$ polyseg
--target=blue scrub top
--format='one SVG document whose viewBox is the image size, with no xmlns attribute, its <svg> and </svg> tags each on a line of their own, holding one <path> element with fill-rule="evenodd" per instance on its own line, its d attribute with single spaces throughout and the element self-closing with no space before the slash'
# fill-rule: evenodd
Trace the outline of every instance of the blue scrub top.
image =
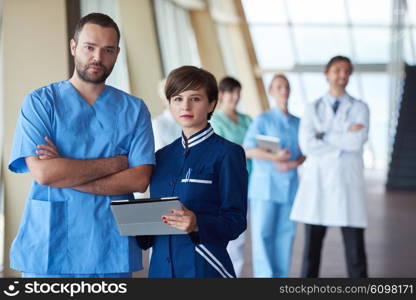
<svg viewBox="0 0 416 300">
<path fill-rule="evenodd" d="M 104 196 L 81 192 L 68 188 L 57 188 L 41 185 L 33 181 L 26 203 L 18 233 L 12 245 L 10 253 L 11 267 L 24 272 L 46 274 L 75 274 L 122 273 L 140 270 L 142 266 L 140 249 L 133 238 L 120 236 L 110 209 L 110 200 L 132 198 L 132 195 Z M 19 114 L 9 167 L 11 171 L 19 173 L 29 172 L 24 157 L 36 156 L 36 145 L 45 144 L 44 136 L 48 136 L 54 141 L 62 157 L 74 159 L 92 159 L 112 157 L 119 155 L 128 155 L 129 166 L 133 167 L 144 164 L 154 164 L 154 142 L 149 111 L 142 100 L 107 85 L 92 106 L 87 103 L 69 81 L 61 81 L 36 90 L 26 97 Z"/>
<path fill-rule="evenodd" d="M 287 172 L 280 172 L 276 167 L 273 162 L 265 160 L 252 159 L 252 170 L 250 176 L 248 198 L 252 199 L 271 200 L 278 203 L 292 203 L 296 194 L 298 183 L 297 169 L 293 169 Z M 248 149 L 257 147 L 256 138 L 256 134 L 274 136 L 279 138 L 281 148 L 288 148 L 291 152 L 290 160 L 295 160 L 299 158 L 301 154 L 298 144 L 299 119 L 291 114 L 287 115 L 281 112 L 278 108 L 274 108 L 263 113 L 256 117 L 251 124 L 247 132 L 243 145 L 245 149 Z"/>
<path fill-rule="evenodd" d="M 247 197 L 247 183 L 248 179 L 243 148 L 215 134 L 213 128 L 209 126 L 189 138 L 187 148 L 184 139 L 179 138 L 171 144 L 163 148 L 156 153 L 157 163 L 152 176 L 150 191 L 152 197 L 179 196 L 182 204 L 196 214 L 199 231 L 186 235 L 167 235 L 155 236 L 153 240 L 153 250 L 150 264 L 149 277 L 235 277 L 234 269 L 226 248 L 229 241 L 235 239 L 246 229 Z"/>
</svg>

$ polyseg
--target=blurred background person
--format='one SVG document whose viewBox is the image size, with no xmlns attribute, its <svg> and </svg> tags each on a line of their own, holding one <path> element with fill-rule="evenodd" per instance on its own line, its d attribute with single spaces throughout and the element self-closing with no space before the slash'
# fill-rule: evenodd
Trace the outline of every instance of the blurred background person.
<svg viewBox="0 0 416 300">
<path fill-rule="evenodd" d="M 224 77 L 219 84 L 219 101 L 220 107 L 213 115 L 210 122 L 216 134 L 220 135 L 228 140 L 237 144 L 242 145 L 244 140 L 245 135 L 251 122 L 251 118 L 247 115 L 237 111 L 237 107 L 240 99 L 241 87 L 241 83 L 233 77 Z M 237 277 L 241 277 L 244 264 L 244 247 L 246 239 L 246 230 L 237 239 L 232 241 L 228 244 L 227 251 L 228 251 L 233 263 Z M 250 174 L 250 161 L 247 161 L 247 169 Z"/>
<path fill-rule="evenodd" d="M 164 147 L 172 142 L 176 139 L 181 136 L 181 128 L 175 121 L 170 112 L 169 107 L 169 103 L 164 93 L 164 88 L 166 79 L 162 79 L 158 86 L 158 93 L 160 97 L 164 104 L 165 108 L 163 112 L 155 117 L 152 121 L 152 125 L 154 134 L 155 146 L 155 151 Z"/>
<path fill-rule="evenodd" d="M 295 234 L 295 223 L 289 220 L 289 216 L 298 185 L 297 167 L 305 161 L 298 146 L 298 137 L 299 119 L 288 112 L 288 102 L 290 91 L 289 80 L 283 75 L 279 74 L 274 76 L 269 87 L 269 94 L 275 99 L 277 107 L 264 112 L 254 119 L 243 142 L 247 157 L 252 159 L 253 163 L 249 185 L 250 213 L 253 263 L 253 276 L 258 277 L 287 277 L 289 272 L 293 241 Z M 257 146 L 256 138 L 258 134 L 276 137 L 280 138 L 280 150 L 276 153 L 269 152 Z"/>
<path fill-rule="evenodd" d="M 353 66 L 349 58 L 342 56 L 334 56 L 326 65 L 325 73 L 329 86 L 329 92 L 308 106 L 302 119 L 300 131 L 300 145 L 303 152 L 308 158 L 303 171 L 302 178 L 291 216 L 292 220 L 305 223 L 305 244 L 301 277 L 319 277 L 322 243 L 328 226 L 337 226 L 341 227 L 343 238 L 349 277 L 367 277 L 366 256 L 364 242 L 364 229 L 367 224 L 363 168 L 363 147 L 368 138 L 369 120 L 369 110 L 367 104 L 352 97 L 345 90 L 353 70 Z"/>
</svg>

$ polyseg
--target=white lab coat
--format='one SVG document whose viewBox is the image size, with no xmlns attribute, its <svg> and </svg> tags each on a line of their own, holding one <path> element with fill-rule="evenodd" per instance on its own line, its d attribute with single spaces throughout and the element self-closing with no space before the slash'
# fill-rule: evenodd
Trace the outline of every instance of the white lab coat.
<svg viewBox="0 0 416 300">
<path fill-rule="evenodd" d="M 346 93 L 342 98 L 337 113 L 333 112 L 331 104 L 335 99 L 331 95 L 327 94 L 321 98 L 308 105 L 300 125 L 299 142 L 302 153 L 307 157 L 304 165 L 299 188 L 294 203 L 290 218 L 295 221 L 310 224 L 329 226 L 344 226 L 364 228 L 367 224 L 363 170 L 363 147 L 368 138 L 369 120 L 369 113 L 368 106 L 363 102 L 355 99 Z M 360 123 L 366 126 L 362 130 L 355 132 L 348 131 L 349 126 Z M 321 141 L 315 137 L 316 132 L 326 132 L 324 137 Z"/>
</svg>

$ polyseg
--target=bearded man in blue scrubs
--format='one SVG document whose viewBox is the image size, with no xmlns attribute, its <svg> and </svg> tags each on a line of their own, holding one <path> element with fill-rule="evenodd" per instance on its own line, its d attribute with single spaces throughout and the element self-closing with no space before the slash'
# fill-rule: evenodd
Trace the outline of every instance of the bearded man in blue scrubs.
<svg viewBox="0 0 416 300">
<path fill-rule="evenodd" d="M 120 32 L 115 22 L 106 15 L 95 13 L 83 17 L 76 26 L 74 37 L 70 42 L 71 53 L 74 57 L 75 69 L 73 76 L 68 80 L 54 83 L 31 92 L 24 100 L 18 119 L 9 169 L 16 173 L 30 172 L 34 178 L 26 203 L 19 230 L 10 250 L 11 268 L 21 271 L 24 277 L 131 277 L 132 272 L 142 269 L 141 252 L 134 238 L 120 236 L 110 210 L 110 202 L 115 199 L 133 198 L 132 192 L 144 192 L 148 186 L 154 162 L 154 141 L 149 112 L 144 101 L 105 84 L 105 80 L 111 73 L 119 52 Z"/>
</svg>

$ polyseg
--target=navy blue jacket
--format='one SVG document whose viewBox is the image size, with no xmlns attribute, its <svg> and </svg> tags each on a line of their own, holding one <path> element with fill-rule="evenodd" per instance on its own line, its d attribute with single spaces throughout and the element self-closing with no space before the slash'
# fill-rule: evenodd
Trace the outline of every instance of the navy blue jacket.
<svg viewBox="0 0 416 300">
<path fill-rule="evenodd" d="M 180 277 L 235 277 L 234 269 L 226 248 L 229 241 L 235 239 L 246 229 L 247 197 L 247 186 L 248 178 L 245 155 L 243 148 L 215 134 L 210 125 L 192 136 L 187 140 L 183 137 L 178 139 L 171 144 L 163 148 L 156 153 L 156 166 L 153 172 L 150 188 L 151 197 L 179 196 L 184 206 L 195 213 L 197 220 L 198 232 L 182 235 L 173 235 L 153 236 L 149 245 L 153 246 L 149 273 L 149 277 L 161 277 L 165 278 Z"/>
</svg>

